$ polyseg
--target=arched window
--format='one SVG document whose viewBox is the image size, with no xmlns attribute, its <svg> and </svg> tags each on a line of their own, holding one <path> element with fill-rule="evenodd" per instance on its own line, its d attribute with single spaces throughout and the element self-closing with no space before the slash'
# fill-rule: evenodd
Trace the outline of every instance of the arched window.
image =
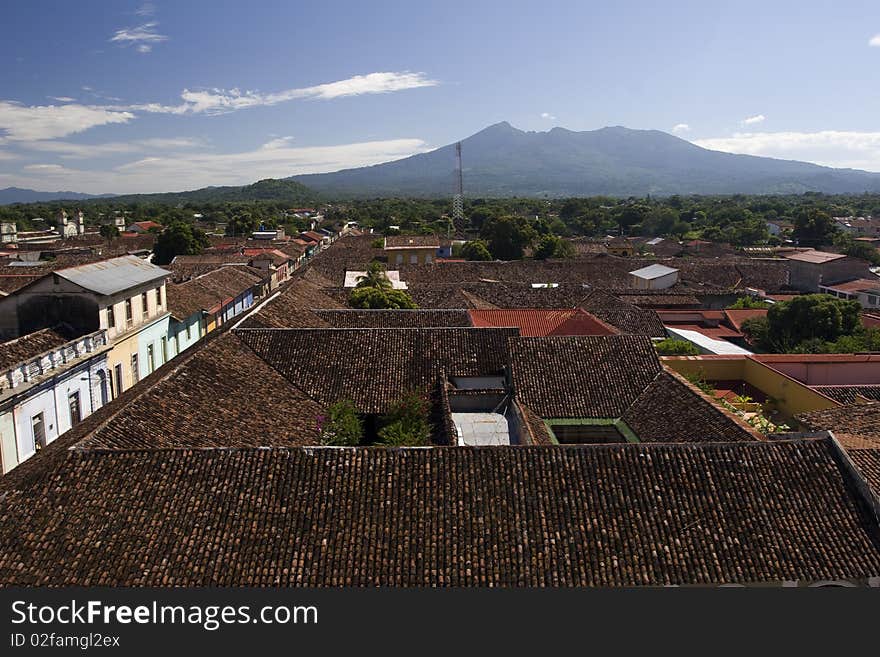
<svg viewBox="0 0 880 657">
<path fill-rule="evenodd" d="M 98 375 L 100 394 L 100 401 L 102 407 L 109 402 L 109 386 L 107 373 L 103 370 L 99 370 Z"/>
</svg>

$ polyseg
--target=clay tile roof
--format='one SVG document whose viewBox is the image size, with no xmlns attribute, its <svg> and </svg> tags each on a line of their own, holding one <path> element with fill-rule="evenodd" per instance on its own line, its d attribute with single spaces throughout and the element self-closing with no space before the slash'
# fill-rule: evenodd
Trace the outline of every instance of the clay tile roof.
<svg viewBox="0 0 880 657">
<path fill-rule="evenodd" d="M 742 328 L 742 325 L 746 320 L 758 317 L 765 317 L 767 313 L 767 309 L 729 309 L 724 311 L 724 314 L 730 323 L 736 330 L 741 332 Z"/>
<path fill-rule="evenodd" d="M 67 332 L 60 328 L 46 328 L 0 344 L 0 370 L 5 370 L 64 344 L 73 339 Z"/>
<path fill-rule="evenodd" d="M 845 579 L 865 580 L 880 573 L 880 531 L 839 463 L 829 440 L 691 445 L 609 445 L 585 447 L 382 449 L 249 449 L 94 451 L 67 451 L 41 479 L 28 483 L 0 481 L 0 581 L 7 585 L 174 586 L 610 586 L 804 582 Z"/>
<path fill-rule="evenodd" d="M 368 310 L 346 309 L 332 309 L 330 310 L 314 310 L 315 314 L 323 320 L 330 326 L 336 328 L 426 328 L 449 327 L 471 327 L 471 322 L 467 311 L 462 309 L 404 310 Z"/>
<path fill-rule="evenodd" d="M 436 249 L 440 247 L 440 237 L 433 235 L 397 235 L 393 236 L 389 236 L 385 238 L 384 249 L 431 248 Z"/>
<path fill-rule="evenodd" d="M 642 336 L 617 335 L 600 337 L 594 336 L 529 338 L 510 339 L 510 367 L 514 390 L 519 401 L 543 418 L 619 418 L 662 369 L 650 339 Z"/>
<path fill-rule="evenodd" d="M 828 430 L 833 432 L 860 435 L 880 440 L 880 402 L 872 402 L 835 407 L 801 414 L 796 417 L 811 430 Z"/>
<path fill-rule="evenodd" d="M 481 327 L 517 327 L 523 337 L 533 337 L 579 335 L 610 335 L 618 332 L 600 320 L 579 308 L 571 309 L 516 309 L 470 310 L 469 313 L 474 326 Z"/>
<path fill-rule="evenodd" d="M 330 327 L 329 323 L 314 313 L 312 309 L 344 309 L 343 305 L 328 295 L 317 285 L 305 279 L 303 274 L 294 279 L 282 290 L 280 294 L 247 318 L 243 325 L 250 328 L 305 328 Z"/>
<path fill-rule="evenodd" d="M 839 385 L 835 386 L 815 385 L 810 387 L 819 392 L 842 404 L 857 404 L 860 398 L 873 401 L 880 401 L 880 384 L 869 385 Z"/>
<path fill-rule="evenodd" d="M 276 329 L 270 330 L 240 329 L 235 333 L 262 358 L 295 385 L 319 402 L 331 403 L 341 399 L 351 399 L 363 413 L 384 412 L 392 402 L 410 390 L 429 391 L 433 389 L 441 372 L 454 376 L 482 376 L 500 374 L 507 363 L 507 338 L 518 334 L 514 329 L 442 328 L 415 328 L 411 329 Z"/>
<path fill-rule="evenodd" d="M 260 277 L 242 267 L 224 266 L 182 283 L 166 285 L 168 307 L 174 317 L 181 320 L 189 317 L 198 311 L 210 311 L 219 305 L 233 299 L 261 281 Z"/>
</svg>

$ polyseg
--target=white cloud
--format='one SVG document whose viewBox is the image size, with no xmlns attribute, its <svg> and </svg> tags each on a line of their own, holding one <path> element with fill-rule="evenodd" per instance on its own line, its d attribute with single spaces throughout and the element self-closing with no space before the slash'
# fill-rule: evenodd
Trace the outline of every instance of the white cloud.
<svg viewBox="0 0 880 657">
<path fill-rule="evenodd" d="M 673 126 L 672 131 L 673 134 L 681 134 L 690 131 L 690 126 L 685 123 L 680 123 Z"/>
<path fill-rule="evenodd" d="M 878 34 L 874 36 L 869 40 L 868 45 L 872 47 L 880 47 L 880 33 L 878 33 Z"/>
<path fill-rule="evenodd" d="M 296 147 L 290 146 L 291 138 L 285 137 L 268 142 L 251 151 L 232 153 L 207 153 L 203 151 L 146 157 L 111 169 L 93 170 L 70 168 L 55 164 L 35 164 L 24 167 L 21 174 L 0 174 L 0 187 L 17 186 L 49 190 L 61 183 L 68 188 L 95 193 L 111 192 L 124 193 L 179 191 L 213 185 L 234 185 L 247 184 L 263 178 L 276 178 L 305 173 L 336 171 L 345 168 L 364 166 L 401 158 L 427 150 L 427 144 L 419 139 L 401 139 L 355 143 L 331 146 Z"/>
<path fill-rule="evenodd" d="M 116 123 L 126 123 L 136 117 L 133 113 L 126 111 L 117 111 L 104 107 L 75 104 L 40 106 L 26 106 L 16 102 L 0 100 L 0 131 L 4 131 L 10 140 L 41 140 L 57 138 L 85 131 L 93 127 Z"/>
<path fill-rule="evenodd" d="M 751 116 L 744 119 L 741 122 L 742 125 L 753 125 L 761 123 L 767 118 L 762 114 Z"/>
<path fill-rule="evenodd" d="M 547 112 L 542 112 L 540 116 L 541 116 L 542 119 L 552 120 L 556 120 L 557 117 Z"/>
<path fill-rule="evenodd" d="M 54 153 L 65 159 L 83 159 L 149 151 L 152 150 L 171 151 L 185 150 L 197 147 L 203 147 L 204 143 L 196 139 L 185 137 L 177 138 L 152 138 L 135 140 L 127 142 L 109 142 L 98 144 L 83 144 L 53 140 L 24 142 L 19 145 L 29 150 L 41 152 Z"/>
<path fill-rule="evenodd" d="M 437 85 L 437 81 L 429 79 L 422 73 L 400 72 L 377 72 L 310 87 L 296 88 L 267 94 L 251 91 L 213 89 L 205 91 L 184 90 L 181 95 L 182 103 L 175 105 L 153 103 L 126 105 L 85 105 L 74 102 L 57 106 L 27 106 L 14 101 L 0 100 L 0 136 L 19 141 L 37 141 L 54 139 L 85 131 L 93 127 L 115 123 L 126 123 L 135 118 L 137 112 L 173 114 L 219 114 L 252 107 L 269 106 L 297 99 L 329 99 L 370 94 L 378 94 Z M 83 90 L 97 97 L 105 97 L 91 87 L 83 86 Z M 58 97 L 59 103 L 74 99 Z"/>
<path fill-rule="evenodd" d="M 438 85 L 437 81 L 427 78 L 424 73 L 402 72 L 379 72 L 355 76 L 339 81 L 301 88 L 294 88 L 272 93 L 264 93 L 248 90 L 233 89 L 184 90 L 181 94 L 182 103 L 178 105 L 165 105 L 154 103 L 135 105 L 123 108 L 148 112 L 177 114 L 190 113 L 219 114 L 259 106 L 271 106 L 294 100 L 328 100 L 345 97 L 385 93 Z"/>
<path fill-rule="evenodd" d="M 75 98 L 64 96 L 48 96 L 48 98 L 64 103 L 69 103 L 77 101 Z"/>
<path fill-rule="evenodd" d="M 730 137 L 694 140 L 695 144 L 712 150 L 806 161 L 832 167 L 861 169 L 880 172 L 880 132 L 835 131 L 828 130 L 816 132 L 737 133 Z"/>
<path fill-rule="evenodd" d="M 135 14 L 141 16 L 145 17 L 154 15 L 156 9 L 154 4 L 150 2 L 144 2 L 139 8 L 135 10 Z"/>
<path fill-rule="evenodd" d="M 123 46 L 130 45 L 136 45 L 138 52 L 151 52 L 153 44 L 167 41 L 169 37 L 165 35 L 159 34 L 156 30 L 159 22 L 151 21 L 136 27 L 124 28 L 116 31 L 108 41 L 118 43 Z"/>
</svg>

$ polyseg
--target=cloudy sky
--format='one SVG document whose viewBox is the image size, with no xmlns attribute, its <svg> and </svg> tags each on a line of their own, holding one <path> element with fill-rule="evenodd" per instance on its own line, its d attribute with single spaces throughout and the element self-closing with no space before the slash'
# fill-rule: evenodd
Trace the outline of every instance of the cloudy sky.
<svg viewBox="0 0 880 657">
<path fill-rule="evenodd" d="M 29 0 L 4 6 L 0 56 L 0 186 L 101 193 L 172 191 L 365 165 L 395 159 L 450 143 L 504 119 L 525 130 L 546 130 L 556 125 L 584 131 L 610 125 L 664 130 L 708 148 L 880 171 L 880 1 L 650 2 L 541 1 L 347 2 L 194 0 L 171 2 Z"/>
</svg>

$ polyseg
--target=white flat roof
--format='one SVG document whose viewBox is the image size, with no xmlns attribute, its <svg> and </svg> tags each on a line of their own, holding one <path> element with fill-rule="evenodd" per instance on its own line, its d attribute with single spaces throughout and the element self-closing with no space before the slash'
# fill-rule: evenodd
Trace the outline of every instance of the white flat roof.
<svg viewBox="0 0 880 657">
<path fill-rule="evenodd" d="M 630 272 L 629 273 L 640 278 L 649 280 L 663 277 L 664 276 L 678 272 L 679 270 L 659 264 L 655 264 Z"/>
<path fill-rule="evenodd" d="M 510 445 L 508 422 L 504 416 L 496 413 L 476 412 L 469 412 L 459 413 L 453 412 L 451 415 L 458 432 L 458 444 L 472 446 L 489 446 Z"/>
<path fill-rule="evenodd" d="M 695 331 L 670 327 L 666 326 L 666 330 L 675 337 L 689 341 L 710 354 L 727 355 L 749 355 L 751 352 L 728 341 L 711 338 L 699 332 Z"/>
<path fill-rule="evenodd" d="M 345 275 L 344 286 L 346 288 L 352 288 L 356 287 L 361 278 L 366 275 L 366 271 L 346 271 Z M 403 290 L 408 289 L 407 283 L 400 280 L 400 274 L 398 270 L 385 271 L 387 277 L 391 283 L 393 289 L 399 289 Z"/>
</svg>

